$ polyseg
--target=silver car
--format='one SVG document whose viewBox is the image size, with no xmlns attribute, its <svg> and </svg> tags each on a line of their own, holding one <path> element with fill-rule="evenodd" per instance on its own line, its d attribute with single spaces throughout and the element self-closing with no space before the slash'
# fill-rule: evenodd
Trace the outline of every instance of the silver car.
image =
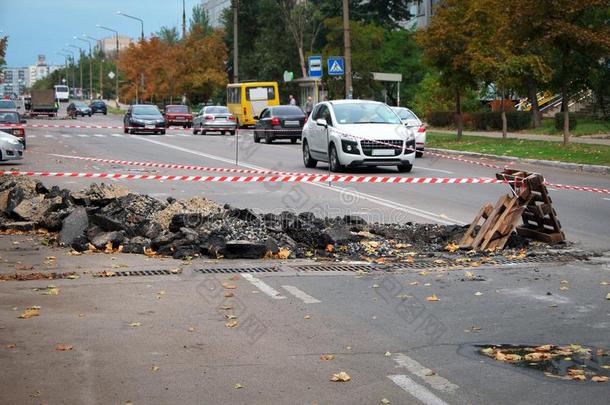
<svg viewBox="0 0 610 405">
<path fill-rule="evenodd" d="M 0 161 L 19 160 L 23 159 L 23 153 L 24 149 L 23 145 L 20 140 L 16 137 L 4 131 L 0 130 Z"/>
<path fill-rule="evenodd" d="M 426 140 L 426 127 L 422 122 L 410 109 L 403 107 L 391 107 L 397 114 L 405 126 L 413 131 L 415 136 L 416 144 L 416 157 L 422 157 L 425 148 Z"/>
<path fill-rule="evenodd" d="M 235 134 L 237 127 L 237 120 L 235 116 L 230 113 L 226 106 L 206 106 L 199 111 L 193 119 L 193 135 L 200 133 L 203 135 L 207 132 L 213 132 L 215 131 L 229 133 L 231 136 Z"/>
</svg>

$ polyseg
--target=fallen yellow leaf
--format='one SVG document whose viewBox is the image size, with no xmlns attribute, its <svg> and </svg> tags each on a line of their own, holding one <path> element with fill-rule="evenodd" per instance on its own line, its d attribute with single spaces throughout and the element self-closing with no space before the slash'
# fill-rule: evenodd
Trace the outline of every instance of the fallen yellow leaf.
<svg viewBox="0 0 610 405">
<path fill-rule="evenodd" d="M 57 344 L 55 348 L 55 350 L 60 351 L 69 351 L 73 349 L 73 346 L 71 345 L 61 344 Z"/>
<path fill-rule="evenodd" d="M 154 364 L 151 368 L 151 370 L 156 372 L 157 371 L 161 368 L 155 365 Z"/>
<path fill-rule="evenodd" d="M 222 285 L 223 288 L 228 289 L 236 289 L 237 287 L 236 285 L 225 282 L 223 282 Z"/>
<path fill-rule="evenodd" d="M 281 259 L 288 259 L 290 255 L 290 250 L 284 248 L 280 248 L 278 254 L 278 258 Z"/>
<path fill-rule="evenodd" d="M 391 352 L 387 351 L 384 353 L 385 358 L 386 357 L 390 357 L 391 356 Z"/>
<path fill-rule="evenodd" d="M 238 322 L 234 320 L 232 320 L 228 322 L 224 325 L 228 328 L 234 328 L 238 326 Z"/>
<path fill-rule="evenodd" d="M 189 333 L 190 332 L 194 332 L 196 330 L 194 326 L 193 328 L 192 326 L 188 328 Z"/>
<path fill-rule="evenodd" d="M 18 316 L 19 319 L 28 319 L 34 317 L 39 316 L 39 307 L 28 307 L 23 313 Z"/>
<path fill-rule="evenodd" d="M 331 380 L 331 381 L 338 382 L 347 382 L 351 380 L 351 378 L 346 372 L 342 371 L 340 372 L 332 375 Z"/>
<path fill-rule="evenodd" d="M 304 316 L 304 319 L 307 320 L 311 319 L 311 316 L 308 314 Z"/>
<path fill-rule="evenodd" d="M 439 301 L 439 299 L 434 293 L 433 295 L 426 297 L 426 300 L 430 302 Z"/>
<path fill-rule="evenodd" d="M 234 385 L 234 389 L 240 389 L 244 388 L 241 384 L 237 383 Z"/>
<path fill-rule="evenodd" d="M 324 361 L 329 361 L 334 359 L 335 357 L 334 355 L 330 354 L 324 354 L 320 356 L 320 359 Z"/>
<path fill-rule="evenodd" d="M 445 251 L 446 250 L 452 253 L 458 250 L 460 246 L 454 243 L 450 243 L 445 247 Z"/>
<path fill-rule="evenodd" d="M 140 327 L 142 324 L 139 322 L 131 322 L 129 325 L 129 326 L 134 327 Z"/>
<path fill-rule="evenodd" d="M 382 404 L 387 405 L 391 403 L 387 398 L 382 398 L 381 401 Z"/>
<path fill-rule="evenodd" d="M 232 291 L 228 291 L 224 293 L 224 297 L 227 298 L 234 297 L 234 293 Z"/>
</svg>

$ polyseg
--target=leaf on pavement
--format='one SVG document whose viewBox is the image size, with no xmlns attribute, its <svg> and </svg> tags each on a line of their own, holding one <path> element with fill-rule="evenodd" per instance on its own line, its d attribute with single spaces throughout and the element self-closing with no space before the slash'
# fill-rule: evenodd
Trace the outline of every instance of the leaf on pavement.
<svg viewBox="0 0 610 405">
<path fill-rule="evenodd" d="M 25 311 L 18 316 L 19 319 L 28 319 L 34 317 L 39 316 L 40 312 L 39 314 L 40 307 L 36 307 L 32 306 L 33 307 L 27 307 Z"/>
<path fill-rule="evenodd" d="M 17 345 L 13 343 L 9 343 L 11 344 L 7 344 L 5 347 L 8 349 L 13 349 L 17 347 Z"/>
<path fill-rule="evenodd" d="M 289 258 L 291 251 L 285 248 L 280 248 L 278 254 L 278 258 L 281 259 L 288 259 L 288 256 Z"/>
<path fill-rule="evenodd" d="M 320 356 L 320 360 L 327 361 L 333 360 L 335 357 L 334 355 L 330 354 L 323 354 Z"/>
<path fill-rule="evenodd" d="M 334 250 L 334 245 L 330 244 L 327 244 L 326 246 L 326 250 L 328 253 L 332 253 Z"/>
<path fill-rule="evenodd" d="M 434 294 L 433 295 L 426 297 L 426 300 L 430 302 L 433 302 L 441 300 Z"/>
<path fill-rule="evenodd" d="M 159 367 L 155 365 L 154 364 L 151 368 L 152 371 L 155 372 L 160 370 L 160 367 Z"/>
<path fill-rule="evenodd" d="M 79 276 L 75 274 L 71 274 L 66 277 L 68 279 L 78 279 L 79 277 Z"/>
<path fill-rule="evenodd" d="M 304 316 L 304 319 L 307 320 L 311 319 L 311 316 L 308 314 Z"/>
<path fill-rule="evenodd" d="M 225 318 L 229 320 L 237 319 L 237 316 L 236 316 L 232 314 L 225 314 Z"/>
<path fill-rule="evenodd" d="M 386 357 L 390 357 L 391 356 L 391 352 L 387 351 L 384 353 L 385 358 Z"/>
<path fill-rule="evenodd" d="M 196 328 L 192 326 L 188 328 L 188 329 L 189 332 L 193 332 L 197 329 Z"/>
<path fill-rule="evenodd" d="M 470 265 L 472 267 L 478 267 L 482 264 L 480 262 L 474 261 L 475 262 L 471 262 Z"/>
<path fill-rule="evenodd" d="M 182 273 L 182 269 L 178 268 L 175 268 L 170 270 L 170 272 L 173 274 L 178 274 Z"/>
<path fill-rule="evenodd" d="M 128 324 L 130 325 L 128 326 L 133 327 L 140 327 L 142 324 L 139 322 L 135 321 Z"/>
<path fill-rule="evenodd" d="M 454 243 L 451 243 L 446 246 L 445 245 L 445 250 L 446 250 L 452 253 L 458 250 L 460 246 Z"/>
<path fill-rule="evenodd" d="M 381 401 L 382 404 L 387 405 L 391 403 L 387 398 L 382 398 Z"/>
<path fill-rule="evenodd" d="M 244 386 L 238 383 L 236 383 L 233 388 L 236 389 L 240 389 L 244 388 Z"/>
<path fill-rule="evenodd" d="M 475 296 L 481 296 L 484 294 L 480 292 L 478 290 L 474 295 Z"/>
<path fill-rule="evenodd" d="M 70 256 L 78 256 L 82 255 L 82 252 L 76 251 L 77 250 L 72 250 L 67 254 Z"/>
<path fill-rule="evenodd" d="M 238 322 L 234 320 L 232 320 L 228 322 L 224 325 L 228 328 L 234 328 L 238 326 Z"/>
<path fill-rule="evenodd" d="M 379 285 L 378 284 L 374 284 L 373 283 L 372 288 L 379 288 Z"/>
<path fill-rule="evenodd" d="M 414 282 L 410 282 L 409 285 L 414 286 L 418 285 L 420 283 L 416 281 L 412 281 Z"/>
<path fill-rule="evenodd" d="M 228 289 L 236 289 L 237 287 L 236 285 L 225 282 L 223 282 L 222 285 L 223 288 Z"/>
<path fill-rule="evenodd" d="M 56 351 L 69 351 L 73 349 L 73 347 L 72 345 L 62 344 L 57 344 L 55 348 Z"/>
<path fill-rule="evenodd" d="M 15 268 L 16 270 L 21 271 L 27 271 L 35 269 L 33 268 L 35 267 L 31 265 L 17 264 L 16 263 Z"/>
<path fill-rule="evenodd" d="M 234 297 L 234 293 L 230 291 L 228 291 L 224 293 L 224 297 L 227 298 Z"/>
<path fill-rule="evenodd" d="M 334 382 L 347 382 L 351 380 L 351 378 L 346 372 L 342 371 L 336 374 L 333 374 L 330 380 Z"/>
<path fill-rule="evenodd" d="M 610 300 L 610 294 L 609 292 L 606 296 L 606 300 Z"/>
<path fill-rule="evenodd" d="M 605 382 L 609 381 L 609 377 L 605 376 L 600 376 L 596 375 L 591 378 L 591 381 L 596 382 Z"/>
</svg>

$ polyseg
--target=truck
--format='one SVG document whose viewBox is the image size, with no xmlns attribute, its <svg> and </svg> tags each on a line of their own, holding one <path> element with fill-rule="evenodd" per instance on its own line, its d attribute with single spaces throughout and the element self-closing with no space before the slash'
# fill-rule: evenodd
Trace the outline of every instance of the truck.
<svg viewBox="0 0 610 405">
<path fill-rule="evenodd" d="M 56 102 L 55 93 L 54 89 L 49 89 L 47 90 L 31 90 L 31 104 L 30 115 L 33 116 L 41 115 L 45 115 L 53 117 L 57 115 L 58 107 Z"/>
</svg>

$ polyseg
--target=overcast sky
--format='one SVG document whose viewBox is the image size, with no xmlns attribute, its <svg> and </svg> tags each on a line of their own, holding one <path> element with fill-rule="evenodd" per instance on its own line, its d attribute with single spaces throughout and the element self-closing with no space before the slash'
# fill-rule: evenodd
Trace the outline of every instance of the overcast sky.
<svg viewBox="0 0 610 405">
<path fill-rule="evenodd" d="M 56 53 L 68 43 L 88 49 L 88 45 L 84 42 L 73 39 L 73 36 L 81 36 L 84 32 L 96 39 L 114 34 L 96 27 L 96 24 L 104 25 L 132 38 L 138 38 L 140 34 L 140 22 L 116 14 L 117 9 L 143 19 L 145 35 L 155 32 L 162 26 L 174 26 L 181 28 L 182 0 L 0 0 L 0 36 L 9 35 L 6 61 L 8 68 L 35 65 L 38 54 L 45 54 L 49 64 L 63 64 L 64 57 Z M 202 0 L 186 0 L 187 24 L 193 6 Z"/>
</svg>

